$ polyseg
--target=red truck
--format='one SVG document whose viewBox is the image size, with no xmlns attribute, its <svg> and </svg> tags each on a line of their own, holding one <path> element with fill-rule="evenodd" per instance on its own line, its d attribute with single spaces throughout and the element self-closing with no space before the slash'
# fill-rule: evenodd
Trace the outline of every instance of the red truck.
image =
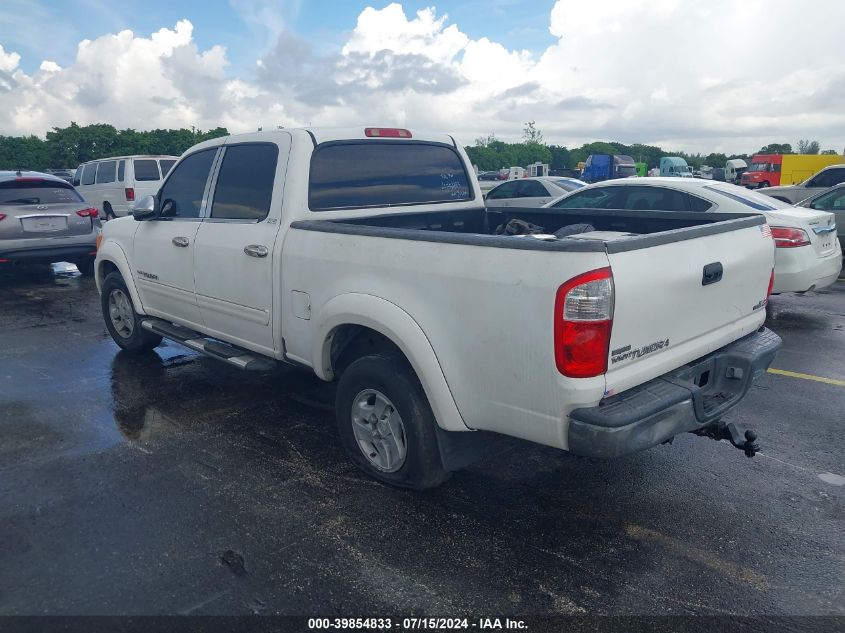
<svg viewBox="0 0 845 633">
<path fill-rule="evenodd" d="M 800 183 L 804 181 L 828 165 L 845 163 L 845 157 L 839 155 L 761 154 L 753 155 L 749 169 L 741 175 L 740 185 L 750 188 L 762 188 Z"/>
</svg>

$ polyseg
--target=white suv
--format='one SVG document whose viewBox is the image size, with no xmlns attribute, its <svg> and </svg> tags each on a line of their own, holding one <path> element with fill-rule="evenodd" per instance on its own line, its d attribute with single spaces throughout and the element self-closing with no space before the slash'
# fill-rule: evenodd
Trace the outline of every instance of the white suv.
<svg viewBox="0 0 845 633">
<path fill-rule="evenodd" d="M 136 155 L 106 158 L 84 163 L 77 168 L 73 180 L 73 184 L 86 201 L 94 205 L 100 210 L 101 218 L 109 219 L 128 215 L 131 207 L 135 201 L 147 195 L 155 195 L 163 179 L 178 159 L 176 156 L 160 155 Z"/>
</svg>

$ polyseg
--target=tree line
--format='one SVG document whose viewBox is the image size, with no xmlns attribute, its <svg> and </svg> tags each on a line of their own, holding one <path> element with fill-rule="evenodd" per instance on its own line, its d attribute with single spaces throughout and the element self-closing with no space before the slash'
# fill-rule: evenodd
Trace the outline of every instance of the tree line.
<svg viewBox="0 0 845 633">
<path fill-rule="evenodd" d="M 733 154 L 715 153 L 705 154 L 666 150 L 660 147 L 642 144 L 625 144 L 617 142 L 591 142 L 572 149 L 559 145 L 544 144 L 542 133 L 537 129 L 534 120 L 526 124 L 521 143 L 508 143 L 498 140 L 494 134 L 476 139 L 475 145 L 465 148 L 472 163 L 482 171 L 492 171 L 513 166 L 525 166 L 538 162 L 550 165 L 550 169 L 573 169 L 590 155 L 599 153 L 631 156 L 637 162 L 646 163 L 649 169 L 659 166 L 660 158 L 666 156 L 680 156 L 696 170 L 703 165 L 714 167 L 723 167 L 728 159 L 742 159 L 750 164 L 752 154 Z M 790 143 L 771 143 L 753 153 L 807 154 L 820 154 L 820 145 L 818 141 L 800 140 L 795 153 Z M 822 154 L 835 154 L 836 150 L 823 150 Z"/>
<path fill-rule="evenodd" d="M 119 130 L 108 124 L 95 124 L 84 126 L 72 123 L 67 127 L 61 128 L 55 127 L 46 134 L 46 140 L 35 136 L 0 136 L 0 169 L 29 169 L 38 171 L 53 168 L 75 168 L 80 164 L 91 160 L 113 156 L 143 154 L 161 154 L 178 156 L 194 144 L 229 134 L 226 128 L 219 127 L 206 131 L 195 129 L 159 129 L 144 131 L 129 129 Z"/>
<path fill-rule="evenodd" d="M 47 133 L 45 139 L 35 136 L 0 136 L 0 169 L 24 169 L 41 170 L 53 168 L 76 168 L 79 164 L 95 159 L 121 155 L 152 154 L 179 155 L 196 143 L 230 134 L 226 128 L 220 127 L 205 131 L 194 129 L 159 129 L 144 131 L 129 129 L 119 130 L 108 124 L 95 124 L 84 126 L 72 123 L 64 128 L 55 127 Z M 476 140 L 474 146 L 465 147 L 470 159 L 481 171 L 490 171 L 513 166 L 525 166 L 537 162 L 549 164 L 552 169 L 571 169 L 594 153 L 622 154 L 631 156 L 635 161 L 646 163 L 648 168 L 657 167 L 661 157 L 669 155 L 683 157 L 695 170 L 704 164 L 715 167 L 723 166 L 729 158 L 740 158 L 750 162 L 750 154 L 692 154 L 668 150 L 655 146 L 640 144 L 627 145 L 619 142 L 591 142 L 575 148 L 545 143 L 541 132 L 533 120 L 526 123 L 521 142 L 509 143 L 498 140 L 493 134 Z M 794 153 L 790 143 L 772 143 L 761 148 L 758 153 Z M 820 153 L 819 141 L 801 140 L 797 144 L 797 153 Z M 834 149 L 820 152 L 834 154 Z"/>
</svg>

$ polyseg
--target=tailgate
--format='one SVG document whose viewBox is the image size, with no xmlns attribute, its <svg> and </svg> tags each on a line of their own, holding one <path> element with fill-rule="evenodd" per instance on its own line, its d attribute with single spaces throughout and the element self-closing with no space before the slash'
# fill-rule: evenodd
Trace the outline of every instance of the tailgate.
<svg viewBox="0 0 845 633">
<path fill-rule="evenodd" d="M 608 243 L 608 256 L 613 275 L 615 301 L 606 384 L 608 395 L 629 389 L 716 350 L 758 328 L 764 322 L 767 291 L 773 267 L 774 245 L 761 216 L 651 235 L 650 246 L 627 251 L 625 242 Z M 748 225 L 758 219 L 761 224 Z"/>
</svg>

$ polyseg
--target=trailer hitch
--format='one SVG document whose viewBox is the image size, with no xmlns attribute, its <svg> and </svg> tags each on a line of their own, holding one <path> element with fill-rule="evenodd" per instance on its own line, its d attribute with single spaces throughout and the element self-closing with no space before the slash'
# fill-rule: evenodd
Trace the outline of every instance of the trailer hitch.
<svg viewBox="0 0 845 633">
<path fill-rule="evenodd" d="M 727 440 L 736 448 L 743 451 L 748 458 L 752 457 L 761 450 L 760 446 L 757 442 L 757 433 L 751 429 L 745 430 L 743 437 L 739 428 L 733 423 L 720 422 L 704 427 L 693 432 L 694 434 L 710 438 L 718 441 L 723 440 Z"/>
</svg>

